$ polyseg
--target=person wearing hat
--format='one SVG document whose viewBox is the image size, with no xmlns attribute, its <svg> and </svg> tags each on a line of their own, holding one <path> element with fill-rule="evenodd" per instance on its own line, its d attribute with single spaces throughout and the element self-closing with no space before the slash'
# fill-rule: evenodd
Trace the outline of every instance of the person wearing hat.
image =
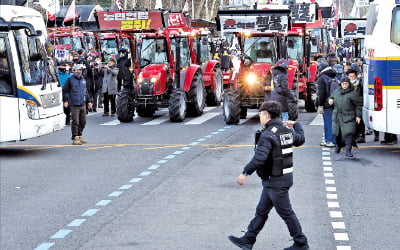
<svg viewBox="0 0 400 250">
<path fill-rule="evenodd" d="M 346 150 L 346 157 L 353 157 L 351 150 L 354 143 L 354 136 L 356 133 L 356 126 L 361 122 L 362 116 L 362 102 L 358 94 L 354 91 L 354 87 L 350 82 L 350 78 L 343 78 L 341 82 L 340 87 L 334 91 L 333 95 L 329 99 L 329 104 L 334 106 L 332 118 L 332 131 L 336 138 L 336 143 L 335 152 L 340 153 L 342 147 L 345 146 Z"/>
<path fill-rule="evenodd" d="M 58 75 L 59 81 L 62 87 L 63 88 L 67 79 L 71 77 L 71 76 L 67 71 L 67 63 L 64 61 L 63 61 L 58 64 Z M 70 113 L 70 108 L 64 106 L 64 112 L 66 116 L 66 125 L 70 125 L 71 116 Z M 68 98 L 68 94 L 66 94 L 66 98 Z"/>
<path fill-rule="evenodd" d="M 88 102 L 88 108 L 91 108 L 92 104 L 91 96 L 89 95 L 86 84 L 86 81 L 82 74 L 83 68 L 81 64 L 77 64 L 73 66 L 73 75 L 67 79 L 63 88 L 63 97 L 64 107 L 69 107 L 71 112 L 72 118 L 72 122 L 71 129 L 72 135 L 73 145 L 81 145 L 88 142 L 82 136 L 82 134 L 86 124 L 86 105 Z"/>
<path fill-rule="evenodd" d="M 257 206 L 255 216 L 250 222 L 248 226 L 247 231 L 242 237 L 229 236 L 229 240 L 235 245 L 244 249 L 252 249 L 257 237 L 267 220 L 269 213 L 274 206 L 276 211 L 286 224 L 290 233 L 294 241 L 293 245 L 284 249 L 289 250 L 304 250 L 309 249 L 307 238 L 302 231 L 301 225 L 295 213 L 292 208 L 289 197 L 289 190 L 293 183 L 293 151 L 292 146 L 301 146 L 305 141 L 303 128 L 298 122 L 292 121 L 283 122 L 280 118 L 281 112 L 281 105 L 275 101 L 267 101 L 262 104 L 259 109 L 260 124 L 264 128 L 256 133 L 256 146 L 254 156 L 244 168 L 243 172 L 238 177 L 236 182 L 240 185 L 243 185 L 248 177 L 255 172 L 261 178 L 263 187 L 261 197 Z"/>
<path fill-rule="evenodd" d="M 103 116 L 109 116 L 110 104 L 111 102 L 111 116 L 115 116 L 116 110 L 116 95 L 118 91 L 117 88 L 117 77 L 119 70 L 116 66 L 116 59 L 112 57 L 108 59 L 108 64 L 103 67 L 103 74 L 104 74 L 102 87 L 104 110 Z"/>
<path fill-rule="evenodd" d="M 319 64 L 317 69 L 319 76 L 317 82 L 318 89 L 317 93 L 318 97 L 317 99 L 318 109 L 318 113 L 323 114 L 324 128 L 324 139 L 319 146 L 335 147 L 335 141 L 332 132 L 332 117 L 333 107 L 327 102 L 331 94 L 331 85 L 333 81 L 337 82 L 336 76 L 336 72 L 330 67 L 328 63 L 323 62 Z"/>
<path fill-rule="evenodd" d="M 117 77 L 118 83 L 117 88 L 119 92 L 123 86 L 126 87 L 134 87 L 132 86 L 131 86 L 132 76 L 130 70 L 131 65 L 131 61 L 128 56 L 127 50 L 125 48 L 121 47 L 120 49 L 119 47 L 119 54 L 117 58 L 117 68 L 119 69 Z"/>
<path fill-rule="evenodd" d="M 270 100 L 279 102 L 281 105 L 281 113 L 283 121 L 289 120 L 289 112 L 288 114 L 289 109 L 288 105 L 289 101 L 295 99 L 288 87 L 287 65 L 290 63 L 285 59 L 280 59 L 277 63 L 275 67 L 273 67 L 271 71 L 272 75 L 272 84 L 269 99 Z"/>
<path fill-rule="evenodd" d="M 347 72 L 348 77 L 350 80 L 351 85 L 353 86 L 355 91 L 359 97 L 362 102 L 363 100 L 363 90 L 362 79 L 358 77 L 358 71 L 354 69 L 353 70 L 353 65 L 351 69 Z M 365 125 L 362 119 L 361 119 L 360 123 L 357 123 L 356 128 L 356 135 L 355 142 L 358 143 L 365 143 Z M 358 70 L 358 66 L 357 64 L 357 68 Z"/>
</svg>

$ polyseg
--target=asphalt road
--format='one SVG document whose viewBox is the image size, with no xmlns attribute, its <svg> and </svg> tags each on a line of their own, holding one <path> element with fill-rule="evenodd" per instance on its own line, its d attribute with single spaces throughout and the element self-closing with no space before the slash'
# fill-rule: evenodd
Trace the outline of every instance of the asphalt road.
<svg viewBox="0 0 400 250">
<path fill-rule="evenodd" d="M 250 176 L 245 186 L 239 186 L 234 182 L 252 156 L 255 131 L 260 128 L 255 110 L 238 126 L 225 126 L 220 108 L 208 108 L 201 118 L 188 118 L 182 123 L 172 123 L 167 120 L 166 110 L 159 111 L 154 118 L 137 117 L 133 123 L 119 124 L 114 117 L 103 117 L 98 113 L 90 116 L 84 134 L 90 143 L 83 146 L 71 146 L 69 127 L 53 134 L 25 141 L 0 146 L 1 204 L 1 249 L 11 250 L 18 249 L 139 249 L 143 250 L 158 249 L 238 249 L 227 240 L 227 235 L 241 236 L 252 218 L 261 190 L 261 183 L 256 175 Z M 355 158 L 351 159 L 319 146 L 323 130 L 318 116 L 314 113 L 301 113 L 299 120 L 303 125 L 306 136 L 306 144 L 295 149 L 294 185 L 290 191 L 292 203 L 312 249 L 361 249 L 400 249 L 399 207 L 400 203 L 400 145 L 385 146 L 372 142 L 373 136 L 367 136 L 367 142 L 354 151 Z M 292 244 L 285 225 L 273 210 L 253 249 L 281 249 Z"/>
</svg>

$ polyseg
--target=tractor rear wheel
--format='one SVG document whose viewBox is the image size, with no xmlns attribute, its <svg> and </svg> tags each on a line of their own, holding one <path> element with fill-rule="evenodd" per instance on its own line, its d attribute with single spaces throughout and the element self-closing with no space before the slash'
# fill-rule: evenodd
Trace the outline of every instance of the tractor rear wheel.
<svg viewBox="0 0 400 250">
<path fill-rule="evenodd" d="M 188 115 L 193 116 L 200 116 L 203 112 L 203 111 L 205 104 L 205 89 L 202 76 L 199 74 L 197 72 L 193 78 L 191 86 L 188 95 L 189 100 L 188 101 L 187 109 Z"/>
<path fill-rule="evenodd" d="M 184 91 L 180 90 L 173 90 L 172 94 L 170 95 L 169 104 L 169 113 L 170 121 L 175 122 L 181 122 L 185 119 L 186 115 L 186 95 Z"/>
<path fill-rule="evenodd" d="M 210 88 L 209 90 L 208 94 L 207 92 L 206 102 L 208 106 L 219 106 L 222 100 L 223 88 L 223 76 L 222 72 L 220 68 L 217 68 L 215 71 L 214 76 L 215 74 L 215 83 L 216 87 L 214 91 L 213 92 Z"/>
<path fill-rule="evenodd" d="M 119 122 L 129 122 L 133 121 L 133 119 L 135 108 L 133 102 L 134 98 L 132 93 L 131 90 L 130 90 L 125 89 L 118 93 L 116 112 L 118 117 Z"/>
<path fill-rule="evenodd" d="M 241 110 L 240 105 L 240 95 L 238 91 L 229 89 L 229 90 L 225 91 L 224 95 L 223 96 L 223 114 L 226 124 L 238 124 L 240 119 L 240 114 Z"/>
</svg>

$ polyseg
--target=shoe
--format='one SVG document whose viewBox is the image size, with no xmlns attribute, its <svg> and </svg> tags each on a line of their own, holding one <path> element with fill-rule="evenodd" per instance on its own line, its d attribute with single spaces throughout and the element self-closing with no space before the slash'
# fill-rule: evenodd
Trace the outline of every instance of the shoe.
<svg viewBox="0 0 400 250">
<path fill-rule="evenodd" d="M 81 136 L 79 136 L 79 139 L 82 144 L 85 144 L 89 142 L 86 140 Z"/>
<path fill-rule="evenodd" d="M 71 126 L 71 122 L 69 121 L 67 121 L 65 125 L 69 126 L 70 124 Z"/>
<path fill-rule="evenodd" d="M 337 145 L 336 145 L 335 149 L 335 153 L 339 154 L 341 150 L 341 147 Z"/>
<path fill-rule="evenodd" d="M 240 238 L 234 236 L 230 236 L 228 237 L 231 242 L 235 245 L 239 247 L 244 250 L 251 250 L 253 246 L 253 245 L 254 244 L 243 242 L 247 240 L 242 237 Z"/>
<path fill-rule="evenodd" d="M 97 112 L 97 110 L 95 109 L 93 109 L 92 112 Z"/>
<path fill-rule="evenodd" d="M 112 113 L 111 116 L 114 117 L 115 115 L 115 113 Z"/>
<path fill-rule="evenodd" d="M 103 113 L 102 117 L 103 116 L 109 116 L 109 114 L 110 113 L 107 112 Z"/>
<path fill-rule="evenodd" d="M 103 105 L 98 105 L 98 108 L 103 108 Z"/>
<path fill-rule="evenodd" d="M 82 141 L 81 143 L 80 138 L 79 136 L 75 136 L 73 140 L 72 145 L 82 145 Z"/>
<path fill-rule="evenodd" d="M 375 136 L 374 139 L 375 142 L 379 141 L 379 136 Z"/>
<path fill-rule="evenodd" d="M 372 135 L 373 133 L 373 131 L 371 130 L 367 130 L 365 134 L 368 135 Z"/>
<path fill-rule="evenodd" d="M 325 140 L 324 142 L 323 140 L 320 144 L 320 146 L 325 146 L 326 144 Z"/>
<path fill-rule="evenodd" d="M 335 147 L 336 145 L 335 144 L 331 142 L 327 142 L 326 144 L 325 142 L 325 147 Z"/>
<path fill-rule="evenodd" d="M 366 142 L 364 137 L 360 137 L 354 141 L 357 143 L 365 143 Z"/>
<path fill-rule="evenodd" d="M 309 245 L 307 244 L 303 245 L 299 245 L 295 243 L 291 246 L 283 249 L 286 250 L 307 250 L 309 249 Z"/>
<path fill-rule="evenodd" d="M 353 157 L 353 155 L 350 150 L 346 150 L 346 157 Z"/>
</svg>

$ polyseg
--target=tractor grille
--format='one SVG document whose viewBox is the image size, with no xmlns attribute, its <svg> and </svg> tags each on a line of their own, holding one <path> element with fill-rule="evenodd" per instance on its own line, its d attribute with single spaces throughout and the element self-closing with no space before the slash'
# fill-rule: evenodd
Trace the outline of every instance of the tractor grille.
<svg viewBox="0 0 400 250">
<path fill-rule="evenodd" d="M 150 96 L 154 94 L 154 85 L 151 83 L 149 78 L 145 78 L 143 82 L 139 84 L 139 91 L 138 95 L 141 96 Z"/>
</svg>

